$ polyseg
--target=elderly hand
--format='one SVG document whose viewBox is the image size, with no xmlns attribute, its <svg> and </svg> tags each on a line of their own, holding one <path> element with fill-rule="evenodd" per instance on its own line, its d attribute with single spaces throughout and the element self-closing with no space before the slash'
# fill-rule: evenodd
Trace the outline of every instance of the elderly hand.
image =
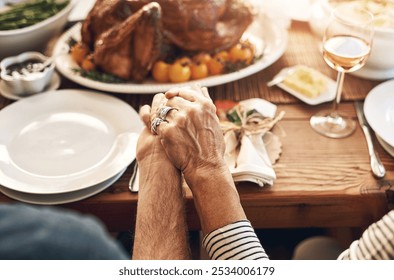
<svg viewBox="0 0 394 280">
<path fill-rule="evenodd" d="M 168 157 L 174 165 L 182 171 L 185 179 L 193 194 L 194 203 L 199 217 L 203 233 L 206 234 L 214 230 L 237 221 L 246 219 L 231 173 L 224 160 L 225 143 L 216 112 L 216 108 L 210 98 L 206 88 L 181 88 L 172 90 L 163 95 L 157 95 L 157 99 L 161 99 L 161 102 L 152 103 L 151 120 L 155 120 L 159 117 L 166 120 L 158 123 L 153 122 L 152 130 L 158 134 Z M 168 111 L 166 106 L 176 108 Z"/>
<path fill-rule="evenodd" d="M 136 221 L 133 252 L 133 259 L 190 259 L 188 247 L 187 225 L 186 223 L 180 171 L 170 162 L 166 154 L 158 136 L 154 135 L 150 132 L 151 127 L 150 125 L 151 107 L 147 105 L 140 108 L 140 116 L 145 125 L 145 127 L 139 138 L 137 145 L 137 153 L 136 157 L 138 161 L 139 172 L 139 189 Z M 157 108 L 157 102 L 161 101 L 160 95 L 153 98 L 152 107 Z"/>
<path fill-rule="evenodd" d="M 144 164 L 150 165 L 152 162 L 156 162 L 160 164 L 166 162 L 171 165 L 172 165 L 167 156 L 161 144 L 160 139 L 158 136 L 152 134 L 150 130 L 151 128 L 150 115 L 151 117 L 151 106 L 145 105 L 141 107 L 139 114 L 141 119 L 145 125 L 145 127 L 140 135 L 137 145 L 136 158 L 139 165 Z M 160 99 L 154 98 L 152 105 L 156 107 L 155 103 Z"/>
<path fill-rule="evenodd" d="M 210 171 L 224 167 L 225 163 L 223 158 L 225 149 L 225 145 L 218 118 L 216 114 L 216 109 L 210 97 L 206 88 L 194 88 L 176 88 L 169 91 L 165 95 L 161 94 L 154 96 L 162 102 L 156 102 L 152 105 L 151 120 L 154 120 L 160 113 L 160 108 L 168 106 L 176 109 L 168 111 L 163 122 L 157 125 L 156 131 L 166 152 L 168 157 L 175 166 L 183 172 L 186 180 L 198 172 L 200 173 L 205 170 Z"/>
</svg>

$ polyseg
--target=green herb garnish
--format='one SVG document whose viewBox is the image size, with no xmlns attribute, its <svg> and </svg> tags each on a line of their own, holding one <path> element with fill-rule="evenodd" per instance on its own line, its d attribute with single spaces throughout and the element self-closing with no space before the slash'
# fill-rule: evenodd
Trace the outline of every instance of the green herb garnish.
<svg viewBox="0 0 394 280">
<path fill-rule="evenodd" d="M 76 73 L 77 73 L 83 77 L 93 80 L 105 83 L 124 83 L 127 81 L 117 76 L 110 74 L 101 72 L 97 70 L 94 70 L 88 71 L 78 68 L 73 68 L 72 70 Z"/>
</svg>

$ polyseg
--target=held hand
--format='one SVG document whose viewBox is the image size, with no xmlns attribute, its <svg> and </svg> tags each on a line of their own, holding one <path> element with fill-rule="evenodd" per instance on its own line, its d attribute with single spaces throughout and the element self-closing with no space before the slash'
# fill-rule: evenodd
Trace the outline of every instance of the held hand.
<svg viewBox="0 0 394 280">
<path fill-rule="evenodd" d="M 159 95 L 155 96 L 156 100 L 152 105 L 151 120 L 154 120 L 160 113 L 160 109 L 166 106 L 175 108 L 175 110 L 168 111 L 165 117 L 165 121 L 161 122 L 156 128 L 156 132 L 160 138 L 168 157 L 175 166 L 183 172 L 186 180 L 191 176 L 197 172 L 201 172 L 205 170 L 211 172 L 219 167 L 221 168 L 225 165 L 223 157 L 225 149 L 225 145 L 218 118 L 216 115 L 216 109 L 210 97 L 206 88 L 202 89 L 196 88 L 181 88 L 172 90 L 163 95 Z"/>
<path fill-rule="evenodd" d="M 140 110 L 139 114 L 141 119 L 145 125 L 145 127 L 140 135 L 137 145 L 136 158 L 140 166 L 146 162 L 149 164 L 152 162 L 156 162 L 161 163 L 166 162 L 171 165 L 173 165 L 169 161 L 158 136 L 152 134 L 150 130 L 150 123 L 151 107 L 145 104 Z"/>
<path fill-rule="evenodd" d="M 194 203 L 200 219 L 203 233 L 206 234 L 214 230 L 237 221 L 246 219 L 232 176 L 224 160 L 225 143 L 216 112 L 216 109 L 206 89 L 199 89 L 181 88 L 172 90 L 163 95 L 159 95 L 160 102 L 153 102 L 151 120 L 155 120 L 159 117 L 166 120 L 158 123 L 153 122 L 152 128 L 159 136 L 168 157 L 174 165 L 182 171 L 185 179 L 193 194 Z M 165 109 L 167 105 L 176 109 L 174 110 Z"/>
<path fill-rule="evenodd" d="M 169 160 L 166 154 L 158 136 L 151 133 L 151 124 L 150 120 L 151 112 L 151 107 L 146 105 L 140 108 L 140 117 L 145 124 L 145 128 L 139 138 L 137 145 L 137 157 L 140 174 L 139 181 L 139 189 L 133 255 L 133 259 L 189 259 L 187 228 L 185 216 L 184 204 L 181 181 L 181 173 Z M 155 97 L 152 106 L 157 107 L 156 103 L 159 99 Z M 165 231 L 166 235 L 163 239 L 162 233 Z"/>
</svg>

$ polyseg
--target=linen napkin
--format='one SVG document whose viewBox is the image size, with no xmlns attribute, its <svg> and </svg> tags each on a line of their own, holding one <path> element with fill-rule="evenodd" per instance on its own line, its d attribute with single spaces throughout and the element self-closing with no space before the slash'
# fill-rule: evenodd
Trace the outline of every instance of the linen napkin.
<svg viewBox="0 0 394 280">
<path fill-rule="evenodd" d="M 276 175 L 272 165 L 272 161 L 266 148 L 266 143 L 264 143 L 264 137 L 273 126 L 282 118 L 284 113 L 282 111 L 275 119 L 276 110 L 276 106 L 266 100 L 254 98 L 240 102 L 237 109 L 237 113 L 240 118 L 241 123 L 235 127 L 227 122 L 222 122 L 222 128 L 224 132 L 224 137 L 226 145 L 225 160 L 231 172 L 235 182 L 248 181 L 255 183 L 262 187 L 266 185 L 273 185 Z M 255 112 L 258 116 L 248 115 L 251 112 Z M 280 140 L 270 137 L 276 141 Z"/>
</svg>

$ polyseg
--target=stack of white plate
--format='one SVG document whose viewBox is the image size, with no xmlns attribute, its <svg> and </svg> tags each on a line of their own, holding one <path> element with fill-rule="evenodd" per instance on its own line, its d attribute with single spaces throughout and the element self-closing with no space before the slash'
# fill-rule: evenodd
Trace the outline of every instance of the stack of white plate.
<svg viewBox="0 0 394 280">
<path fill-rule="evenodd" d="M 390 155 L 394 157 L 394 80 L 390 80 L 379 85 L 372 89 L 368 94 L 365 100 L 364 105 L 364 113 L 367 120 L 369 124 L 376 134 L 377 138 L 381 145 Z"/>
<path fill-rule="evenodd" d="M 20 100 L 4 108 L 0 113 L 0 191 L 10 197 L 21 201 L 38 204 L 57 204 L 66 203 L 83 199 L 93 195 L 103 190 L 115 182 L 123 173 L 127 167 L 135 158 L 136 143 L 143 126 L 136 111 L 130 105 L 115 97 L 91 91 L 73 90 L 60 90 L 47 92 Z"/>
</svg>

